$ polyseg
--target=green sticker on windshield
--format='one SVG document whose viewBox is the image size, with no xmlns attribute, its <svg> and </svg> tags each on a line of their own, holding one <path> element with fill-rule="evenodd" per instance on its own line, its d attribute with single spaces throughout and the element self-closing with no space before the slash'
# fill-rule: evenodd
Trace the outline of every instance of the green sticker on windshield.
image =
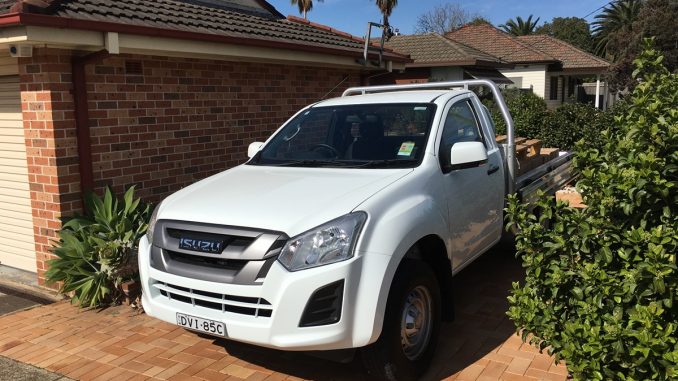
<svg viewBox="0 0 678 381">
<path fill-rule="evenodd" d="M 407 141 L 409 142 L 404 142 L 402 143 L 398 152 L 398 156 L 411 156 L 415 146 L 415 142 L 411 142 Z"/>
</svg>

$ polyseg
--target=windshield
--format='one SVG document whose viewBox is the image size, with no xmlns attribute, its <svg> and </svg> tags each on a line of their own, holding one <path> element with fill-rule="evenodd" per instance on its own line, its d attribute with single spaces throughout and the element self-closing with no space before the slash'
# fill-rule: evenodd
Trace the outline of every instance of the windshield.
<svg viewBox="0 0 678 381">
<path fill-rule="evenodd" d="M 378 104 L 325 107 L 313 107 L 301 113 L 287 124 L 248 164 L 256 165 L 344 167 L 364 168 L 415 167 L 421 162 L 436 106 L 430 103 L 405 103 L 401 104 Z"/>
</svg>

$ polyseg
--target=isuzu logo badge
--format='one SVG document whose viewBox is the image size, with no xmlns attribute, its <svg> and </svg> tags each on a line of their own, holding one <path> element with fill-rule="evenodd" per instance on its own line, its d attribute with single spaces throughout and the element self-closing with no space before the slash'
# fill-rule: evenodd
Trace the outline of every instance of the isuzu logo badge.
<svg viewBox="0 0 678 381">
<path fill-rule="evenodd" d="M 204 239 L 198 239 L 185 237 L 179 238 L 179 248 L 181 249 L 202 252 L 214 254 L 220 254 L 223 250 L 223 241 L 218 240 Z"/>
</svg>

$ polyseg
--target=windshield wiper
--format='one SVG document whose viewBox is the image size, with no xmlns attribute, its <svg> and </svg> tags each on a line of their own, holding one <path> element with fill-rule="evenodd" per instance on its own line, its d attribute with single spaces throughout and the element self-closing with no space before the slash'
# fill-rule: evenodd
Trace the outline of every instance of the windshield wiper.
<svg viewBox="0 0 678 381">
<path fill-rule="evenodd" d="M 407 166 L 416 162 L 416 160 L 406 159 L 371 160 L 362 162 L 350 161 L 328 160 L 308 159 L 304 159 L 302 160 L 296 160 L 279 163 L 257 163 L 257 165 L 267 165 L 281 167 L 330 167 L 353 168 L 383 168 Z"/>
<path fill-rule="evenodd" d="M 338 161 L 328 160 L 304 159 L 306 160 L 297 160 L 275 164 L 268 164 L 274 166 L 284 166 L 307 167 L 313 167 L 334 166 L 339 166 L 344 167 L 346 164 Z"/>
<path fill-rule="evenodd" d="M 416 162 L 418 160 L 404 159 L 387 159 L 383 160 L 373 160 L 367 161 L 363 163 L 355 165 L 352 167 L 377 168 L 381 167 L 385 168 L 390 167 L 406 166 Z"/>
</svg>

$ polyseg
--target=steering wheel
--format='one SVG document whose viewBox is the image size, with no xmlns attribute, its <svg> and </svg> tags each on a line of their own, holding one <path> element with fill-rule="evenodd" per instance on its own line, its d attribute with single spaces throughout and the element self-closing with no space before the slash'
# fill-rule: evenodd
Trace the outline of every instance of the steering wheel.
<svg viewBox="0 0 678 381">
<path fill-rule="evenodd" d="M 324 144 L 320 143 L 322 144 L 317 144 L 312 146 L 309 150 L 314 151 L 320 149 L 324 149 L 331 152 L 335 158 L 340 156 L 340 154 L 338 150 L 331 146 L 327 144 Z"/>
</svg>

